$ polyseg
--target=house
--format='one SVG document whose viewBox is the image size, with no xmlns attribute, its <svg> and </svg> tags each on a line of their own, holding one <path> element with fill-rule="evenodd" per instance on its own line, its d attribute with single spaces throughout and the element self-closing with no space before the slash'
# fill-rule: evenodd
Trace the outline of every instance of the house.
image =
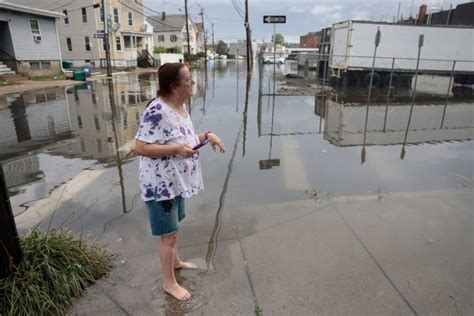
<svg viewBox="0 0 474 316">
<path fill-rule="evenodd" d="M 197 52 L 204 52 L 205 48 L 205 32 L 204 28 L 203 23 L 195 23 L 196 29 L 197 29 L 196 36 L 197 41 L 196 45 L 197 47 Z"/>
<path fill-rule="evenodd" d="M 113 67 L 137 67 L 137 61 L 144 55 L 148 55 L 148 49 L 152 49 L 149 45 L 152 34 L 145 23 L 142 4 L 135 1 L 105 0 L 105 12 L 99 1 L 83 0 L 41 0 L 41 7 L 63 14 L 65 18 L 58 23 L 59 42 L 63 60 L 72 62 L 74 67 L 91 66 L 98 66 L 105 67 L 105 60 L 104 21 L 107 20 L 109 36 L 111 63 Z M 10 0 L 16 3 L 26 5 L 33 5 L 38 0 Z"/>
<path fill-rule="evenodd" d="M 247 56 L 247 41 L 245 40 L 238 40 L 237 42 L 233 42 L 229 43 L 229 47 L 228 52 L 231 55 Z M 252 47 L 253 56 L 256 57 L 258 49 L 258 45 L 256 41 L 252 41 L 251 47 Z"/>
<path fill-rule="evenodd" d="M 320 44 L 321 38 L 321 32 L 309 32 L 308 34 L 301 36 L 300 37 L 300 48 L 318 48 Z"/>
<path fill-rule="evenodd" d="M 17 73 L 29 76 L 38 76 L 58 74 L 61 70 L 61 52 L 59 47 L 57 27 L 57 21 L 64 16 L 61 13 L 20 5 L 8 2 L 0 1 L 0 72 L 7 73 Z"/>
<path fill-rule="evenodd" d="M 147 21 L 153 26 L 154 38 L 154 43 L 155 47 L 164 47 L 168 52 L 183 53 L 188 53 L 187 39 L 186 20 L 185 15 L 175 14 L 167 15 L 164 11 L 161 16 L 153 16 L 147 17 Z M 198 52 L 196 35 L 197 31 L 196 25 L 193 22 L 190 17 L 188 17 L 189 39 L 190 53 L 194 54 Z"/>
</svg>

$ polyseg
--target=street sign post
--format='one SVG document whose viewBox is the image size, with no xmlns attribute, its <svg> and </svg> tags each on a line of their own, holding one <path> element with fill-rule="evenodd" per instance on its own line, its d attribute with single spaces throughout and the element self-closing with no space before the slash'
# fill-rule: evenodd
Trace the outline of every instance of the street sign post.
<svg viewBox="0 0 474 316">
<path fill-rule="evenodd" d="M 266 15 L 264 16 L 263 17 L 263 23 L 286 23 L 286 16 L 281 15 L 275 16 Z"/>
</svg>

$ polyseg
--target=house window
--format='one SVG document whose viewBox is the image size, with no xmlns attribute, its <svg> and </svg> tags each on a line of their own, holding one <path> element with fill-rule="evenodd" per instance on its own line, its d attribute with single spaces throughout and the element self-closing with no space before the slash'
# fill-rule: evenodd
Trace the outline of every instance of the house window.
<svg viewBox="0 0 474 316">
<path fill-rule="evenodd" d="M 42 63 L 41 61 L 41 68 L 44 69 L 51 69 L 51 62 L 47 61 L 43 61 Z"/>
<path fill-rule="evenodd" d="M 68 13 L 68 11 L 67 10 L 63 10 L 63 14 L 65 15 L 64 22 L 65 24 L 69 24 Z"/>
<path fill-rule="evenodd" d="M 77 121 L 79 129 L 82 129 L 83 125 L 82 124 L 82 119 L 80 115 L 77 115 Z"/>
<path fill-rule="evenodd" d="M 113 11 L 114 17 L 114 21 L 115 23 L 119 23 L 119 13 L 118 8 L 114 8 Z"/>
<path fill-rule="evenodd" d="M 158 42 L 164 42 L 165 40 L 165 36 L 163 35 L 159 35 L 157 36 Z"/>
<path fill-rule="evenodd" d="M 33 70 L 37 70 L 41 69 L 40 64 L 40 62 L 32 62 L 28 63 L 30 64 L 30 69 Z"/>
<path fill-rule="evenodd" d="M 84 38 L 85 42 L 85 49 L 86 51 L 90 51 L 91 49 L 90 43 L 90 39 L 89 36 L 85 36 Z"/>
<path fill-rule="evenodd" d="M 31 19 L 29 20 L 30 24 L 30 27 L 32 35 L 40 35 L 39 23 L 38 20 Z"/>
<path fill-rule="evenodd" d="M 102 22 L 103 24 L 104 20 L 104 9 L 102 5 L 100 8 L 100 22 Z"/>
<path fill-rule="evenodd" d="M 116 49 L 119 51 L 121 51 L 121 39 L 120 37 L 116 37 Z"/>
<path fill-rule="evenodd" d="M 72 52 L 72 42 L 70 37 L 68 37 L 66 38 L 67 46 L 67 50 L 70 52 Z"/>
<path fill-rule="evenodd" d="M 97 115 L 98 114 L 94 114 L 94 123 L 96 131 L 100 131 L 100 128 L 99 119 Z"/>
<path fill-rule="evenodd" d="M 107 43 L 105 38 L 102 39 L 103 46 L 103 50 L 106 51 L 107 49 Z"/>
<path fill-rule="evenodd" d="M 175 34 L 171 34 L 170 37 L 170 41 L 173 42 L 177 42 L 177 35 Z"/>
<path fill-rule="evenodd" d="M 87 11 L 86 9 L 88 8 L 84 7 L 81 9 L 82 15 L 82 19 L 83 23 L 87 23 Z"/>
<path fill-rule="evenodd" d="M 133 26 L 133 14 L 132 12 L 128 12 L 128 24 L 129 26 Z"/>
</svg>

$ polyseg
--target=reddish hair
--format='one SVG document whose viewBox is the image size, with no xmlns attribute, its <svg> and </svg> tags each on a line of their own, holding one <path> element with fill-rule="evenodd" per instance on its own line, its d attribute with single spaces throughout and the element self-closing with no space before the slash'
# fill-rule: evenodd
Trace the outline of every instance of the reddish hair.
<svg viewBox="0 0 474 316">
<path fill-rule="evenodd" d="M 185 64 L 181 63 L 166 63 L 159 67 L 158 71 L 159 89 L 156 96 L 167 96 L 172 93 L 172 88 L 179 83 L 180 79 L 180 70 L 186 66 Z"/>
</svg>

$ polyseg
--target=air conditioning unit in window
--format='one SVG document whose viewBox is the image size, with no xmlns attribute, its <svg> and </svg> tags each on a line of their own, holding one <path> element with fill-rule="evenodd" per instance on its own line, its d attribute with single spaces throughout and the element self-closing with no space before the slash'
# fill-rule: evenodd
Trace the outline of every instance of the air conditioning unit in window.
<svg viewBox="0 0 474 316">
<path fill-rule="evenodd" d="M 33 35 L 33 37 L 34 41 L 39 42 L 41 41 L 42 37 L 39 35 Z"/>
</svg>

